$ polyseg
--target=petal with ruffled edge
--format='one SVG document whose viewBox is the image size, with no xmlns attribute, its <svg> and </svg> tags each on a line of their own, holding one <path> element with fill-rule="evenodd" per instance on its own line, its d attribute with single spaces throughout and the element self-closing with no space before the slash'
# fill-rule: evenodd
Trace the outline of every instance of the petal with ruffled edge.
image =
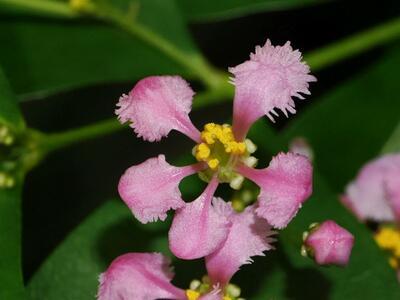
<svg viewBox="0 0 400 300">
<path fill-rule="evenodd" d="M 238 166 L 238 172 L 259 185 L 261 189 L 258 199 L 258 207 L 256 211 L 259 216 L 266 219 L 270 224 L 277 228 L 284 228 L 297 213 L 302 204 L 312 193 L 312 166 L 308 158 L 302 155 L 291 153 L 280 153 L 273 158 L 268 168 L 259 170 L 250 168 L 243 165 Z"/>
<path fill-rule="evenodd" d="M 398 222 L 400 221 L 400 168 L 399 166 L 398 170 L 393 170 L 393 174 L 390 174 L 388 179 L 387 180 L 386 193 L 389 200 L 389 203 L 392 209 L 393 213 L 395 217 Z"/>
<path fill-rule="evenodd" d="M 254 53 L 251 53 L 250 60 L 228 70 L 234 75 L 233 82 L 235 85 L 235 91 L 233 121 L 233 128 L 235 135 L 238 140 L 243 140 L 252 124 L 261 116 L 267 115 L 273 122 L 274 118 L 272 114 L 278 115 L 274 109 L 277 108 L 284 112 L 286 116 L 290 113 L 295 113 L 295 104 L 292 97 L 304 99 L 301 94 L 310 94 L 309 89 L 309 82 L 316 81 L 315 77 L 309 74 L 310 70 L 306 63 L 301 61 L 302 56 L 299 50 L 293 50 L 289 42 L 282 46 L 272 46 L 269 39 L 263 47 L 257 46 Z"/>
<path fill-rule="evenodd" d="M 354 242 L 354 236 L 348 231 L 331 220 L 327 220 L 321 224 L 309 234 L 305 241 L 305 245 L 311 249 L 317 263 L 323 265 L 328 265 L 332 264 L 341 266 L 345 266 L 348 263 Z"/>
<path fill-rule="evenodd" d="M 224 211 L 230 210 L 228 219 L 231 221 L 232 225 L 227 239 L 221 247 L 210 255 L 206 257 L 206 265 L 209 277 L 214 284 L 220 283 L 223 286 L 227 284 L 231 278 L 239 269 L 241 265 L 251 263 L 252 261 L 251 257 L 256 256 L 263 256 L 265 251 L 273 249 L 271 243 L 275 240 L 271 237 L 274 233 L 267 221 L 261 218 L 256 215 L 254 206 L 248 206 L 243 213 L 237 213 L 232 210 L 230 203 L 226 203 L 221 200 L 213 200 L 219 202 L 218 206 L 225 206 Z M 217 202 L 213 205 L 217 208 Z"/>
<path fill-rule="evenodd" d="M 177 130 L 183 133 L 192 139 L 197 143 L 201 141 L 200 137 L 200 133 L 194 126 L 188 116 L 191 110 L 194 92 L 186 81 L 179 76 L 152 76 L 143 79 L 138 82 L 128 95 L 121 96 L 117 105 L 116 113 L 121 123 L 131 122 L 131 126 L 139 137 L 152 142 L 157 141 L 168 134 L 172 130 Z"/>
<path fill-rule="evenodd" d="M 400 206 L 399 193 L 396 193 L 396 186 L 399 187 L 400 169 L 400 154 L 388 154 L 372 161 L 366 164 L 359 172 L 355 180 L 347 186 L 345 195 L 341 199 L 344 205 L 351 209 L 361 220 L 372 220 L 380 222 L 385 221 L 394 221 Z"/>
<path fill-rule="evenodd" d="M 100 284 L 98 292 L 98 300 L 111 300 L 132 299 L 139 300 L 162 299 L 186 300 L 185 292 L 170 283 L 173 277 L 172 273 L 169 266 L 170 262 L 166 257 L 158 253 L 129 253 L 119 257 L 112 262 L 107 271 L 100 275 Z"/>
<path fill-rule="evenodd" d="M 184 206 L 185 202 L 181 199 L 181 194 L 179 190 L 179 183 L 185 177 L 204 169 L 205 165 L 200 163 L 183 167 L 175 167 L 167 163 L 163 154 L 157 157 L 151 158 L 140 164 L 131 167 L 124 173 L 119 182 L 118 189 L 120 195 L 123 200 L 131 210 L 134 215 L 140 222 L 145 223 L 158 220 L 158 219 L 165 220 L 168 209 L 177 209 Z"/>
<path fill-rule="evenodd" d="M 173 254 L 178 257 L 184 259 L 195 259 L 206 256 L 214 251 L 224 242 L 228 235 L 230 224 L 224 216 L 219 215 L 217 210 L 213 207 L 212 202 L 213 195 L 218 185 L 218 181 L 215 177 L 210 182 L 206 189 L 197 199 L 176 211 L 169 233 L 169 246 Z"/>
</svg>

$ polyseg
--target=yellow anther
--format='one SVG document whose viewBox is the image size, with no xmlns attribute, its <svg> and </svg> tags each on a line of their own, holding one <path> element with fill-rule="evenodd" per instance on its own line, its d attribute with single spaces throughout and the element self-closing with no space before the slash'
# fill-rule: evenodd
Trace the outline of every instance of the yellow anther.
<svg viewBox="0 0 400 300">
<path fill-rule="evenodd" d="M 246 153 L 246 144 L 243 142 L 236 142 L 231 126 L 226 124 L 222 125 L 213 123 L 209 123 L 204 126 L 204 129 L 201 134 L 202 143 L 198 144 L 195 150 L 195 156 L 197 160 L 206 162 L 211 169 L 214 170 L 221 166 L 225 166 L 225 164 L 231 162 L 231 155 L 241 155 Z"/>
<path fill-rule="evenodd" d="M 394 257 L 390 257 L 389 259 L 389 263 L 392 268 L 397 269 L 399 268 L 399 261 Z"/>
<path fill-rule="evenodd" d="M 379 246 L 384 249 L 389 250 L 396 251 L 398 249 L 400 255 L 400 231 L 390 227 L 382 227 L 375 236 L 375 239 Z"/>
<path fill-rule="evenodd" d="M 209 145 L 214 144 L 215 142 L 214 135 L 212 133 L 203 131 L 201 134 L 201 136 L 202 140 L 203 140 Z"/>
<path fill-rule="evenodd" d="M 217 168 L 219 164 L 219 160 L 217 159 L 212 159 L 207 162 L 207 163 L 210 168 L 213 169 L 213 170 Z"/>
<path fill-rule="evenodd" d="M 375 235 L 375 239 L 378 245 L 382 248 L 389 251 L 391 255 L 389 259 L 389 263 L 393 268 L 398 269 L 400 266 L 400 230 L 395 228 L 389 227 L 382 227 Z"/>
<path fill-rule="evenodd" d="M 200 295 L 200 293 L 196 291 L 192 290 L 186 290 L 186 294 L 187 300 L 195 300 L 199 299 Z"/>
<path fill-rule="evenodd" d="M 199 144 L 196 150 L 196 159 L 200 161 L 200 160 L 204 160 L 208 158 L 210 155 L 210 149 L 207 144 L 203 143 Z"/>
<path fill-rule="evenodd" d="M 232 300 L 232 298 L 228 296 L 223 296 L 223 300 Z"/>
</svg>

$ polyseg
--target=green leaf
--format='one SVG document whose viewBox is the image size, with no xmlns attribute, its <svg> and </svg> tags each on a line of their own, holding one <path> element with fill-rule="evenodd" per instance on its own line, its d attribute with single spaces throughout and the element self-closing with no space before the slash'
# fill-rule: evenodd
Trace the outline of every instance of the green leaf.
<svg viewBox="0 0 400 300">
<path fill-rule="evenodd" d="M 385 254 L 379 249 L 373 240 L 371 234 L 366 227 L 359 223 L 339 204 L 337 197 L 327 186 L 319 175 L 315 174 L 315 187 L 313 195 L 302 208 L 300 212 L 287 228 L 280 233 L 277 253 L 271 252 L 267 254 L 265 259 L 257 258 L 254 264 L 243 269 L 233 281 L 241 286 L 247 298 L 260 300 L 269 299 L 328 299 L 332 300 L 353 299 L 399 299 L 400 291 L 394 270 L 390 268 Z M 320 222 L 328 219 L 333 219 L 346 228 L 355 236 L 355 244 L 349 264 L 346 268 L 317 266 L 311 259 L 302 257 L 300 253 L 302 238 L 302 232 L 306 230 L 310 224 L 316 221 Z M 253 282 L 256 275 L 258 282 Z"/>
<path fill-rule="evenodd" d="M 0 124 L 3 123 L 8 126 L 12 127 L 16 129 L 20 129 L 24 127 L 24 122 L 21 114 L 18 107 L 17 102 L 13 94 L 10 89 L 9 84 L 1 68 L 0 69 Z"/>
<path fill-rule="evenodd" d="M 39 97 L 46 94 L 91 84 L 129 80 L 132 81 L 153 74 L 180 74 L 185 73 L 184 69 L 171 60 L 158 50 L 120 30 L 107 25 L 84 21 L 29 18 L 18 18 L 13 15 L 0 20 L 1 29 L 0 34 L 0 59 L 14 89 L 19 95 L 24 94 L 39 93 Z M 141 1 L 136 21 L 157 33 L 190 55 L 198 53 L 188 33 L 174 1 L 152 0 Z M 162 19 L 158 15 L 161 10 L 164 14 Z"/>
<path fill-rule="evenodd" d="M 98 275 L 106 269 L 113 259 L 122 254 L 129 252 L 161 252 L 166 255 L 170 255 L 167 238 L 171 217 L 165 222 L 157 222 L 144 225 L 135 220 L 130 211 L 120 200 L 114 200 L 106 203 L 93 213 L 67 237 L 47 259 L 30 281 L 28 287 L 28 293 L 31 300 L 43 300 L 94 299 L 98 285 Z M 196 175 L 187 178 L 182 182 L 180 188 L 185 197 L 193 198 L 195 193 L 200 193 L 199 179 L 195 180 Z M 191 269 L 185 264 L 177 275 L 182 276 L 196 275 L 200 277 L 203 273 L 201 269 Z M 174 266 L 180 266 L 178 261 Z M 194 265 L 189 262 L 189 266 Z"/>
<path fill-rule="evenodd" d="M 194 0 L 190 1 L 184 0 L 178 0 L 178 2 L 181 7 L 183 12 L 188 20 L 193 21 L 214 21 L 223 19 L 227 19 L 244 16 L 253 13 L 267 11 L 271 11 L 291 9 L 308 5 L 317 4 L 328 2 L 328 0 L 224 0 L 212 1 Z"/>
<path fill-rule="evenodd" d="M 61 300 L 66 299 L 94 299 L 97 289 L 99 274 L 104 271 L 110 262 L 119 255 L 127 252 L 138 251 L 162 251 L 167 249 L 152 247 L 156 240 L 163 241 L 166 233 L 161 226 L 143 226 L 134 220 L 129 210 L 122 203 L 115 201 L 110 201 L 96 211 L 71 234 L 67 238 L 55 251 L 41 267 L 29 283 L 28 290 L 31 299 Z"/>
<path fill-rule="evenodd" d="M 386 142 L 382 149 L 381 148 L 381 153 L 383 154 L 387 153 L 400 152 L 400 121 L 392 134 Z"/>
<path fill-rule="evenodd" d="M 0 299 L 15 300 L 24 299 L 24 294 L 25 294 L 23 282 L 21 259 L 21 203 L 22 179 L 18 183 L 15 187 L 7 189 L 0 189 L 0 288 Z"/>
<path fill-rule="evenodd" d="M 306 137 L 315 153 L 315 164 L 333 188 L 339 191 L 343 191 L 344 186 L 355 176 L 358 169 L 369 160 L 377 156 L 380 152 L 382 147 L 400 121 L 400 101 L 396 101 L 396 96 L 400 91 L 398 81 L 397 67 L 400 63 L 400 53 L 398 47 L 387 53 L 380 61 L 368 68 L 359 75 L 340 85 L 336 89 L 319 99 L 290 124 L 283 135 L 286 141 L 298 136 Z M 310 101 L 314 101 L 311 96 Z"/>
<path fill-rule="evenodd" d="M 251 299 L 309 299 L 360 299 L 365 295 L 370 299 L 398 299 L 400 292 L 395 272 L 389 266 L 386 255 L 378 247 L 374 241 L 371 233 L 364 225 L 359 223 L 340 203 L 338 199 L 339 195 L 331 188 L 320 174 L 318 169 L 319 165 L 314 163 L 314 184 L 313 195 L 303 206 L 298 214 L 285 230 L 279 234 L 279 244 L 277 253 L 268 253 L 264 265 L 258 258 L 253 266 L 248 267 L 250 275 L 245 272 L 240 272 L 237 277 L 237 283 L 250 292 L 247 296 Z M 317 266 L 311 259 L 304 258 L 299 254 L 302 241 L 302 234 L 312 222 L 321 222 L 330 218 L 347 229 L 355 236 L 355 243 L 349 265 L 345 268 Z M 251 132 L 251 138 L 259 147 L 258 154 L 268 153 L 267 148 L 275 153 L 284 149 L 288 142 L 287 138 L 273 133 L 264 120 L 257 123 Z M 257 274 L 259 281 L 256 285 L 245 278 L 253 279 L 252 273 Z M 318 122 L 324 122 L 323 118 Z"/>
</svg>

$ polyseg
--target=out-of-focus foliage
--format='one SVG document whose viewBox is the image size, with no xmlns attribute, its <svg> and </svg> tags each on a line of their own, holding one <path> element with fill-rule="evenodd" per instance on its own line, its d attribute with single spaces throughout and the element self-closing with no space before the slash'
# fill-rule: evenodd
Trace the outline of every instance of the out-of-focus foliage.
<svg viewBox="0 0 400 300">
<path fill-rule="evenodd" d="M 3 73 L 2 69 L 0 69 L 0 101 L 1 105 L 0 116 L 0 124 L 6 125 L 12 127 L 16 129 L 20 129 L 24 127 L 24 122 L 18 107 L 16 99 L 9 86 L 9 84 Z"/>
<path fill-rule="evenodd" d="M 313 105 L 293 123 L 289 127 L 285 132 L 285 138 L 289 139 L 296 136 L 303 136 L 307 138 L 315 152 L 315 163 L 332 186 L 337 192 L 342 192 L 343 186 L 356 175 L 357 170 L 367 161 L 377 156 L 384 144 L 400 121 L 400 101 L 395 100 L 398 89 L 397 67 L 400 63 L 399 47 L 394 47 L 383 57 L 379 63 L 371 67 L 358 76 L 350 79 L 343 85 L 337 88 Z"/>
<path fill-rule="evenodd" d="M 252 13 L 267 11 L 281 10 L 301 7 L 308 5 L 314 5 L 330 1 L 328 0 L 222 0 L 214 1 L 194 0 L 190 1 L 186 0 L 177 0 L 186 18 L 192 21 L 207 21 L 225 19 L 243 16 Z"/>
<path fill-rule="evenodd" d="M 13 180 L 17 183 L 14 187 L 4 189 L 0 188 L 0 299 L 23 299 L 24 291 L 21 266 L 21 197 L 22 185 L 20 176 L 16 176 Z M 17 131 L 24 128 L 24 123 L 13 94 L 9 88 L 7 81 L 0 68 L 0 126 L 5 125 L 13 131 Z M 2 152 L 0 148 L 0 163 L 4 163 L 1 159 Z M 5 174 L 0 174 L 1 177 Z"/>
<path fill-rule="evenodd" d="M 143 41 L 135 38 L 117 28 L 95 21 L 85 21 L 31 18 L 14 17 L 1 17 L 0 24 L 0 61 L 16 93 L 20 94 L 41 93 L 37 96 L 86 85 L 104 82 L 133 81 L 152 74 L 181 74 L 188 73 L 183 68 Z M 147 27 L 172 43 L 193 57 L 198 53 L 188 33 L 174 1 L 152 0 L 146 0 L 138 7 L 137 18 L 132 15 L 132 20 Z M 161 10 L 164 18 L 158 17 Z"/>
</svg>

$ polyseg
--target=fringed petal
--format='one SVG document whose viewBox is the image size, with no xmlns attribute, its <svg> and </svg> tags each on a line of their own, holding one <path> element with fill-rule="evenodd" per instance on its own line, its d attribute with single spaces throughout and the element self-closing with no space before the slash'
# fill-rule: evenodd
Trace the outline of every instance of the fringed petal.
<svg viewBox="0 0 400 300">
<path fill-rule="evenodd" d="M 131 126 L 138 136 L 151 142 L 158 141 L 172 130 L 177 130 L 185 134 L 196 142 L 201 142 L 200 133 L 194 126 L 190 120 L 189 115 L 191 109 L 194 93 L 187 82 L 179 76 L 152 76 L 143 79 L 138 82 L 128 95 L 121 96 L 117 105 L 116 113 L 121 123 L 131 122 Z"/>
</svg>

